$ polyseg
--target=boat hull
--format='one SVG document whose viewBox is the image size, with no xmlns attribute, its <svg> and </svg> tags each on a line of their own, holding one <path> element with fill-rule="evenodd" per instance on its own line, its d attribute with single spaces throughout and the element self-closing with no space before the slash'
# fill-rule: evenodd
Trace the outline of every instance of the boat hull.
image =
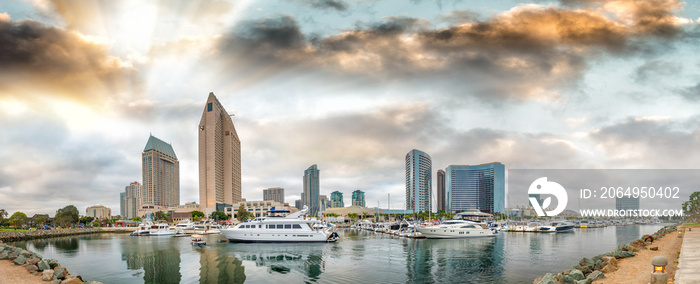
<svg viewBox="0 0 700 284">
<path fill-rule="evenodd" d="M 492 231 L 487 229 L 481 230 L 461 230 L 458 228 L 419 228 L 418 230 L 425 238 L 432 239 L 446 239 L 467 238 L 490 237 L 494 237 L 498 234 Z"/>
<path fill-rule="evenodd" d="M 265 242 L 269 243 L 274 242 L 326 242 L 331 241 L 325 233 L 319 231 L 313 232 L 286 232 L 286 234 L 249 231 L 232 229 L 230 230 L 222 230 L 222 234 L 231 242 L 243 242 L 248 243 L 261 242 Z"/>
</svg>

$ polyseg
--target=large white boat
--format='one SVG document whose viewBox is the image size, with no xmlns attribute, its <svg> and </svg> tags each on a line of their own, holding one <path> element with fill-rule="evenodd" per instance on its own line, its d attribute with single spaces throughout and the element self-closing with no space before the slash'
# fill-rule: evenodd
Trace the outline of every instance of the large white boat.
<svg viewBox="0 0 700 284">
<path fill-rule="evenodd" d="M 568 232 L 572 232 L 575 225 L 571 223 L 563 221 L 555 221 L 548 224 L 549 225 L 540 226 L 539 231 L 539 232 L 546 233 L 553 233 Z"/>
<path fill-rule="evenodd" d="M 158 224 L 153 224 L 150 229 L 150 236 L 172 236 L 176 234 L 176 230 L 175 227 L 171 227 L 166 223 L 156 223 Z"/>
<path fill-rule="evenodd" d="M 487 228 L 485 224 L 481 224 L 473 221 L 461 220 L 448 220 L 438 225 L 423 227 L 419 227 L 417 230 L 428 239 L 445 238 L 459 238 L 482 237 L 493 237 L 499 233 L 495 230 Z"/>
<path fill-rule="evenodd" d="M 186 233 L 194 233 L 194 224 L 196 223 L 191 222 L 188 218 L 177 223 L 176 228 L 179 230 L 181 230 Z"/>
<path fill-rule="evenodd" d="M 304 217 L 308 210 L 306 206 L 300 211 L 289 215 L 285 217 L 258 217 L 253 220 L 239 224 L 234 227 L 220 230 L 223 235 L 232 242 L 331 242 L 337 240 L 338 236 L 330 227 L 314 228 L 316 224 L 322 224 L 319 220 Z"/>
</svg>

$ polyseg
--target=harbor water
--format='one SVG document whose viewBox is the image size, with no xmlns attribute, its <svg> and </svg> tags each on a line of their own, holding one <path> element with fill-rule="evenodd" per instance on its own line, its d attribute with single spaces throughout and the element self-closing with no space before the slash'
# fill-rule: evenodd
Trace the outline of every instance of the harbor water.
<svg viewBox="0 0 700 284">
<path fill-rule="evenodd" d="M 568 233 L 548 234 L 501 232 L 497 237 L 464 239 L 410 239 L 366 231 L 347 229 L 339 231 L 341 239 L 335 243 L 226 243 L 222 235 L 210 235 L 206 237 L 208 246 L 193 248 L 188 237 L 134 237 L 124 234 L 96 234 L 17 242 L 12 244 L 41 254 L 44 258 L 57 259 L 74 275 L 81 275 L 83 279 L 112 283 L 305 283 L 313 282 L 324 283 L 528 283 L 548 272 L 554 273 L 569 269 L 581 259 L 612 251 L 618 244 L 627 243 L 662 228 L 665 224 L 578 229 Z"/>
</svg>

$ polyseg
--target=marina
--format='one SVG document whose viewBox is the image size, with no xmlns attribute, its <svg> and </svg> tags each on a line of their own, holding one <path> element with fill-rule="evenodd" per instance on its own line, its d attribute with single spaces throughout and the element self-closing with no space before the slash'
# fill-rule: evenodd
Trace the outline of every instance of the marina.
<svg viewBox="0 0 700 284">
<path fill-rule="evenodd" d="M 62 264 L 71 268 L 71 273 L 106 283 L 139 283 L 143 282 L 172 283 L 267 283 L 281 281 L 292 283 L 308 282 L 353 283 L 457 282 L 464 283 L 528 283 L 546 273 L 568 269 L 582 258 L 612 251 L 618 244 L 627 243 L 661 228 L 665 224 L 614 226 L 592 229 L 574 229 L 571 233 L 553 234 L 532 234 L 512 232 L 500 232 L 496 237 L 451 239 L 415 239 L 361 229 L 337 229 L 340 240 L 332 243 L 229 243 L 221 233 L 201 236 L 206 246 L 193 246 L 191 238 L 134 237 L 124 234 L 97 234 L 17 242 L 11 244 L 42 254 L 46 258 L 60 259 Z"/>
</svg>

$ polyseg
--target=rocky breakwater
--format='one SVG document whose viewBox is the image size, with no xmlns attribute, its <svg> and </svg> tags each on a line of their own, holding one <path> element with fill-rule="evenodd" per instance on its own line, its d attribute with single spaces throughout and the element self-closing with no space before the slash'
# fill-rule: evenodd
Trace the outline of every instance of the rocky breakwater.
<svg viewBox="0 0 700 284">
<path fill-rule="evenodd" d="M 675 232 L 677 229 L 675 225 L 664 227 L 652 235 L 645 235 L 640 239 L 634 241 L 629 244 L 621 244 L 612 252 L 588 258 L 584 258 L 576 265 L 571 269 L 556 274 L 548 273 L 534 280 L 533 284 L 589 284 L 596 280 L 606 278 L 605 273 L 613 272 L 618 270 L 618 260 L 635 256 L 639 250 L 646 249 L 654 250 L 653 242 L 669 233 Z"/>
<path fill-rule="evenodd" d="M 5 242 L 25 240 L 34 239 L 65 236 L 84 234 L 97 233 L 101 232 L 101 228 L 72 228 L 70 229 L 61 229 L 43 230 L 21 231 L 0 231 L 0 240 Z"/>
<path fill-rule="evenodd" d="M 25 250 L 21 248 L 10 246 L 0 242 L 0 260 L 8 260 L 16 265 L 25 267 L 29 274 L 39 277 L 44 281 L 49 282 L 52 284 L 80 284 L 84 283 L 95 284 L 102 284 L 96 281 L 88 282 L 84 281 L 80 276 L 72 276 L 67 270 L 59 264 L 57 260 L 49 259 L 44 259 L 39 254 Z M 0 275 L 0 282 L 2 282 L 2 278 Z"/>
</svg>

